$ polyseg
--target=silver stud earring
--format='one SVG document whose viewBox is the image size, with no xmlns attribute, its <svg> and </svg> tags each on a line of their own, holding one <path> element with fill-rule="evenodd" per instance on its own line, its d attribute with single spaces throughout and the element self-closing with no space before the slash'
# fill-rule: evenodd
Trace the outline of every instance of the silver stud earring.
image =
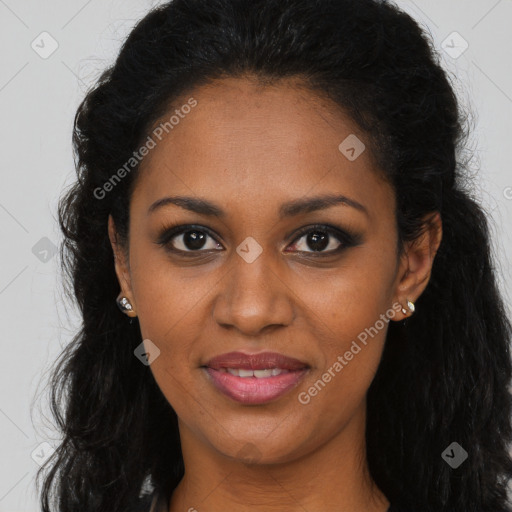
<svg viewBox="0 0 512 512">
<path fill-rule="evenodd" d="M 415 309 L 415 306 L 413 302 L 408 299 L 407 301 L 407 305 L 411 314 L 414 313 Z M 407 315 L 408 313 L 408 312 L 403 306 L 401 310 L 404 315 Z"/>
<path fill-rule="evenodd" d="M 116 300 L 116 302 L 120 310 L 124 313 L 128 313 L 133 312 L 133 308 L 131 304 L 127 298 L 123 296 L 118 296 Z"/>
</svg>

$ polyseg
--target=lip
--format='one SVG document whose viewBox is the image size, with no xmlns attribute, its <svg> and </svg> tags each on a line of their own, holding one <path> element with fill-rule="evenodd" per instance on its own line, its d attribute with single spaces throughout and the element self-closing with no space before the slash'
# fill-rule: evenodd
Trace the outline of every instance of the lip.
<svg viewBox="0 0 512 512">
<path fill-rule="evenodd" d="M 265 352 L 254 354 L 247 354 L 240 352 L 231 352 L 214 357 L 202 368 L 209 377 L 209 381 L 213 384 L 216 389 L 235 401 L 244 404 L 263 404 L 276 400 L 298 385 L 298 384 L 309 370 L 309 365 L 297 359 L 273 352 Z M 260 370 L 278 368 L 288 371 L 279 375 L 261 378 L 253 377 L 240 377 L 226 372 L 226 368 L 232 368 L 250 370 Z"/>
<path fill-rule="evenodd" d="M 307 368 L 308 364 L 297 359 L 289 357 L 279 353 L 273 352 L 264 352 L 249 354 L 241 352 L 229 352 L 215 357 L 208 361 L 205 366 L 218 370 L 221 368 L 237 368 L 249 370 L 261 370 L 271 368 L 279 368 L 292 371 Z"/>
</svg>

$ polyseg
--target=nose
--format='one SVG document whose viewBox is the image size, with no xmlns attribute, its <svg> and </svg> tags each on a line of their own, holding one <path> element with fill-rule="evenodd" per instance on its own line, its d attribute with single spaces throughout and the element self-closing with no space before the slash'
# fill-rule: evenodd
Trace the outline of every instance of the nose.
<svg viewBox="0 0 512 512">
<path fill-rule="evenodd" d="M 225 328 L 234 329 L 247 336 L 256 336 L 280 326 L 287 326 L 291 324 L 294 318 L 293 293 L 289 286 L 279 274 L 279 270 L 269 261 L 264 252 L 254 261 L 249 263 L 237 254 L 233 254 L 232 266 L 227 274 L 222 280 L 221 287 L 214 303 L 213 312 L 214 318 L 217 324 Z"/>
</svg>

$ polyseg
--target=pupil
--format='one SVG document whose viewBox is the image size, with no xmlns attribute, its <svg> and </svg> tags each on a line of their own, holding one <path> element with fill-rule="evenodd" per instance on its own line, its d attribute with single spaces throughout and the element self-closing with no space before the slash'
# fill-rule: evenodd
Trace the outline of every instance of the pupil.
<svg viewBox="0 0 512 512">
<path fill-rule="evenodd" d="M 323 233 L 313 232 L 308 235 L 307 240 L 308 245 L 312 250 L 320 251 L 326 248 L 328 244 L 328 235 Z"/>
<path fill-rule="evenodd" d="M 205 234 L 197 231 L 189 231 L 184 234 L 184 242 L 185 246 L 189 249 L 201 249 L 205 242 Z"/>
</svg>

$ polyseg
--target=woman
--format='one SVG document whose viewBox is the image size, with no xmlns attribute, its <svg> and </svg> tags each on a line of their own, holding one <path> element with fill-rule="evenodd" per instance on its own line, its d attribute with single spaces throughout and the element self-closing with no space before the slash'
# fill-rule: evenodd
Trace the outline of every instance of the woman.
<svg viewBox="0 0 512 512">
<path fill-rule="evenodd" d="M 465 187 L 465 168 L 460 157 L 465 138 L 462 110 L 427 38 L 410 17 L 388 2 L 373 0 L 177 0 L 151 11 L 132 31 L 112 68 L 107 70 L 80 106 L 75 119 L 74 143 L 79 179 L 60 203 L 60 223 L 65 236 L 62 255 L 83 317 L 83 327 L 62 356 L 52 382 L 52 407 L 64 435 L 41 491 L 42 510 L 119 511 L 293 511 L 329 512 L 510 511 L 506 493 L 512 469 L 508 448 L 512 435 L 510 422 L 511 328 L 495 281 L 486 216 Z M 67 393 L 63 412 L 59 405 L 65 388 Z"/>
</svg>

